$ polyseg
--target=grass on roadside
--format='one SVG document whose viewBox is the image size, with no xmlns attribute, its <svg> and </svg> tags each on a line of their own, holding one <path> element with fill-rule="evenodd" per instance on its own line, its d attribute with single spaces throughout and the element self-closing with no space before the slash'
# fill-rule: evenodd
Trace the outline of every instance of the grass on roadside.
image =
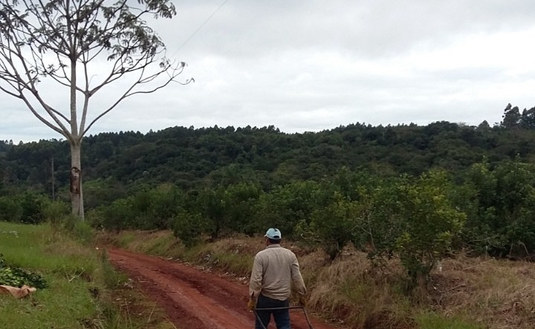
<svg viewBox="0 0 535 329">
<path fill-rule="evenodd" d="M 485 329 L 486 327 L 482 325 L 473 323 L 472 321 L 466 320 L 460 317 L 456 316 L 448 318 L 433 312 L 423 312 L 417 315 L 416 320 L 418 324 L 420 329 Z"/>
<path fill-rule="evenodd" d="M 103 328 L 126 329 L 151 328 L 164 329 L 177 328 L 165 320 L 165 315 L 156 306 L 130 287 L 126 277 L 114 271 L 102 252 L 89 246 L 88 231 L 82 224 L 76 224 L 71 234 L 54 228 L 47 224 L 37 225 L 28 225 L 0 222 L 0 251 L 7 264 L 40 274 L 48 282 L 48 287 L 37 291 L 24 299 L 16 299 L 9 295 L 0 294 L 0 328 L 9 329 L 31 328 L 36 329 L 77 329 L 98 329 Z M 71 235 L 82 238 L 82 243 Z"/>
</svg>

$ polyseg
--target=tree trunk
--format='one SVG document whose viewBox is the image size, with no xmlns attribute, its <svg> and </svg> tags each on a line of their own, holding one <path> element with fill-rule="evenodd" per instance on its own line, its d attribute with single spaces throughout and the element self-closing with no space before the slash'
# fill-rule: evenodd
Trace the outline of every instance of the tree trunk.
<svg viewBox="0 0 535 329">
<path fill-rule="evenodd" d="M 70 189 L 72 210 L 72 214 L 78 217 L 82 220 L 84 220 L 84 206 L 83 202 L 82 181 L 81 156 L 81 142 L 77 141 L 73 142 L 71 140 L 70 144 L 71 150 L 71 161 L 70 184 Z"/>
</svg>

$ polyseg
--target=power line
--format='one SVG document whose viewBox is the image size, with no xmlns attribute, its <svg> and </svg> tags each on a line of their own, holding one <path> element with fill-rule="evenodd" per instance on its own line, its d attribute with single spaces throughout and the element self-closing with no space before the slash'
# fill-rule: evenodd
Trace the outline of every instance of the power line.
<svg viewBox="0 0 535 329">
<path fill-rule="evenodd" d="M 202 24 L 200 24 L 194 32 L 177 48 L 176 52 L 177 52 L 183 48 L 200 30 L 204 27 L 219 10 L 228 2 L 228 0 L 224 0 L 207 18 Z"/>
</svg>

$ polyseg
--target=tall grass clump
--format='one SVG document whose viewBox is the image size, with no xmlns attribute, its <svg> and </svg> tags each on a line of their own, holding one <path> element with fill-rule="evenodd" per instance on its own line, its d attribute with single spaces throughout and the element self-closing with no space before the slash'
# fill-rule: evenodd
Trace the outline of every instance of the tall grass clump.
<svg viewBox="0 0 535 329">
<path fill-rule="evenodd" d="M 104 248 L 100 254 L 100 259 L 102 266 L 101 268 L 102 272 L 102 277 L 106 288 L 111 289 L 116 289 L 127 281 L 126 275 L 116 271 L 113 266 L 109 262 L 107 253 Z"/>
<path fill-rule="evenodd" d="M 65 201 L 49 201 L 43 209 L 43 214 L 45 219 L 50 225 L 51 228 L 60 235 L 68 234 L 76 241 L 88 246 L 92 244 L 94 237 L 94 232 L 89 221 L 82 221 L 77 217 L 71 214 L 69 206 Z"/>
<path fill-rule="evenodd" d="M 43 210 L 43 214 L 46 220 L 55 228 L 60 228 L 64 222 L 64 218 L 70 214 L 70 210 L 69 206 L 66 202 L 60 201 L 51 201 L 46 204 Z"/>
<path fill-rule="evenodd" d="M 395 272 L 402 266 L 394 263 L 388 268 L 382 269 L 374 268 L 367 258 L 365 253 L 353 252 L 348 257 L 340 257 L 332 263 L 327 255 L 322 256 L 315 252 L 313 257 L 302 256 L 301 266 L 310 294 L 309 306 L 321 313 L 326 317 L 344 321 L 349 327 L 358 329 L 369 328 L 380 329 L 385 328 L 410 329 L 415 328 L 411 315 L 411 306 L 409 300 L 398 287 L 400 278 Z M 317 263 L 320 257 L 325 260 L 322 265 Z"/>
<path fill-rule="evenodd" d="M 209 244 L 202 244 L 196 247 L 194 253 L 185 253 L 187 259 L 190 261 L 197 259 L 197 262 L 201 261 L 205 265 L 212 267 L 241 276 L 247 276 L 250 272 L 253 262 L 253 257 L 256 250 L 246 243 L 244 243 L 242 239 L 226 238 Z"/>
</svg>

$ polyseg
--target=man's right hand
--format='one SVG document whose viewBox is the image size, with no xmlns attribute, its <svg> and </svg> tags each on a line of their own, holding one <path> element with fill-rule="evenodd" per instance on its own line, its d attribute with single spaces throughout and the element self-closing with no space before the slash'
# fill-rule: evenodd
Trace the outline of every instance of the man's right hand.
<svg viewBox="0 0 535 329">
<path fill-rule="evenodd" d="M 249 299 L 248 304 L 247 302 L 247 307 L 250 311 L 254 311 L 256 302 L 254 299 Z"/>
</svg>

